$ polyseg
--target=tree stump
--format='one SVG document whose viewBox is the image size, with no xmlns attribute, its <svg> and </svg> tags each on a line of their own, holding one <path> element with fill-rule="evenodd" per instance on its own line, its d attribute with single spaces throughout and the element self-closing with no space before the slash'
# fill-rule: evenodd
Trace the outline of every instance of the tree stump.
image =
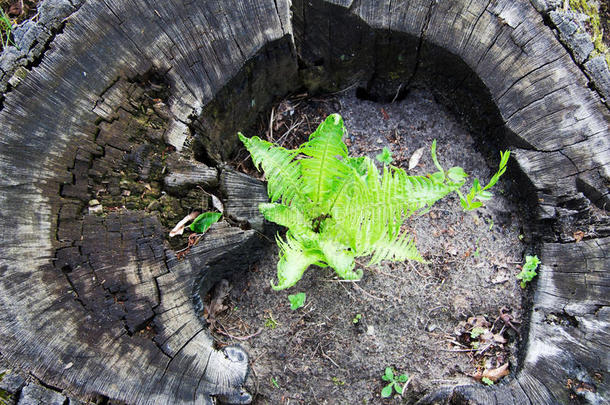
<svg viewBox="0 0 610 405">
<path fill-rule="evenodd" d="M 569 403 L 574 397 L 593 404 L 608 400 L 609 249 L 610 229 L 605 210 L 609 201 L 610 159 L 609 112 L 575 63 L 528 1 L 342 0 L 245 0 L 183 2 L 162 0 L 88 0 L 71 16 L 20 84 L 6 92 L 0 116 L 0 189 L 2 236 L 0 243 L 0 351 L 9 363 L 27 372 L 47 386 L 86 400 L 101 396 L 132 404 L 212 403 L 214 397 L 228 403 L 247 403 L 251 397 L 240 389 L 248 372 L 248 355 L 238 347 L 216 348 L 197 312 L 202 296 L 225 274 L 246 270 L 257 258 L 263 223 L 255 207 L 267 198 L 262 183 L 227 169 L 222 163 L 237 146 L 236 130 L 252 122 L 276 98 L 305 85 L 310 91 L 339 89 L 361 81 L 363 94 L 374 99 L 393 98 L 415 83 L 428 83 L 450 105 L 468 116 L 473 125 L 516 153 L 513 169 L 536 208 L 537 221 L 528 232 L 540 242 L 541 263 L 522 366 L 509 382 L 490 389 L 481 385 L 446 387 L 421 399 L 420 403 L 535 404 Z M 142 180 L 177 193 L 197 186 L 221 193 L 230 223 L 217 224 L 181 262 L 164 243 L 161 222 L 127 194 L 131 181 Z M 96 206 L 122 203 L 129 209 L 95 216 Z M 100 205 L 98 189 L 107 190 L 108 200 Z M 166 163 L 168 144 L 177 150 Z"/>
</svg>

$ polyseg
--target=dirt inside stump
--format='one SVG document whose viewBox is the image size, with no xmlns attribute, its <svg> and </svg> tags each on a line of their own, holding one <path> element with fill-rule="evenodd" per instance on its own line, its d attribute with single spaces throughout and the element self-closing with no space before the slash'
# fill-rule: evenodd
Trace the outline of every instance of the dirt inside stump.
<svg viewBox="0 0 610 405">
<path fill-rule="evenodd" d="M 368 268 L 366 258 L 359 258 L 357 268 L 365 268 L 362 280 L 355 283 L 338 280 L 331 269 L 310 268 L 296 286 L 280 292 L 271 290 L 270 281 L 276 277 L 277 247 L 271 243 L 264 259 L 243 276 L 231 280 L 232 290 L 225 302 L 229 309 L 218 314 L 212 332 L 221 344 L 239 344 L 250 354 L 251 371 L 246 387 L 254 396 L 254 404 L 318 403 L 323 404 L 407 403 L 442 385 L 471 384 L 481 380 L 481 372 L 508 365 L 508 373 L 514 373 L 518 366 L 519 322 L 524 314 L 525 296 L 516 278 L 526 247 L 521 241 L 519 207 L 509 197 L 512 186 L 508 178 L 503 178 L 492 190 L 496 196 L 483 209 L 463 213 L 456 195 L 447 196 L 426 213 L 412 216 L 404 225 L 415 237 L 418 250 L 429 263 L 387 262 Z M 395 165 L 406 169 L 414 152 L 423 146 L 424 152 L 418 164 L 409 174 L 425 174 L 435 171 L 430 154 L 431 142 L 436 139 L 439 159 L 444 168 L 461 165 L 468 174 L 486 184 L 495 171 L 475 146 L 476 142 L 466 128 L 426 90 L 416 89 L 400 102 L 382 104 L 358 99 L 353 91 L 318 99 L 295 99 L 284 101 L 274 108 L 273 134 L 252 133 L 289 147 L 299 145 L 329 113 L 342 114 L 349 135 L 346 142 L 352 156 L 366 155 L 373 158 L 387 146 L 392 152 Z M 391 399 L 381 399 L 381 390 L 387 383 L 381 379 L 387 366 L 410 378 L 401 397 L 395 391 Z M 481 353 L 486 342 L 472 331 L 481 326 L 507 342 L 496 342 Z M 300 292 L 307 293 L 306 306 L 292 312 L 287 296 Z M 515 321 L 509 325 L 498 318 L 501 311 Z M 496 149 L 493 165 L 498 163 L 500 153 Z M 244 154 L 235 160 L 244 167 Z"/>
</svg>

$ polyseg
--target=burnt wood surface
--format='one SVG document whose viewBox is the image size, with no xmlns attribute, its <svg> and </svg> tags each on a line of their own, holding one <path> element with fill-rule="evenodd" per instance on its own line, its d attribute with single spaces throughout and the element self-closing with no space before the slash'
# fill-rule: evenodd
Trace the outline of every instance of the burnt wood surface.
<svg viewBox="0 0 610 405">
<path fill-rule="evenodd" d="M 502 145 L 515 151 L 513 168 L 536 207 L 536 223 L 531 226 L 530 237 L 539 240 L 542 260 L 522 363 L 507 382 L 491 388 L 478 385 L 443 388 L 421 399 L 420 403 L 547 404 L 576 402 L 603 403 L 608 400 L 609 250 L 610 226 L 604 209 L 609 202 L 610 157 L 609 112 L 572 59 L 528 1 L 502 0 L 409 1 L 389 0 L 234 0 L 228 1 L 88 0 L 69 18 L 22 82 L 6 93 L 0 116 L 0 225 L 0 352 L 7 361 L 50 387 L 84 400 L 103 397 L 135 404 L 212 403 L 214 397 L 229 403 L 249 402 L 250 397 L 240 389 L 248 371 L 248 354 L 233 346 L 217 350 L 197 312 L 203 295 L 219 279 L 236 271 L 245 271 L 260 251 L 262 222 L 255 205 L 265 199 L 263 184 L 220 165 L 237 143 L 233 130 L 251 120 L 275 98 L 303 85 L 311 90 L 339 89 L 360 80 L 369 96 L 381 99 L 415 83 L 426 83 Z M 163 213 L 154 214 L 154 200 L 144 207 L 132 197 L 137 191 L 143 201 L 148 193 L 133 182 L 186 197 L 195 185 L 222 198 L 230 223 L 220 222 L 180 261 L 164 242 Z M 110 210 L 116 202 L 127 209 Z M 390 66 L 399 66 L 399 79 Z M 583 230 L 584 240 L 573 235 Z"/>
</svg>

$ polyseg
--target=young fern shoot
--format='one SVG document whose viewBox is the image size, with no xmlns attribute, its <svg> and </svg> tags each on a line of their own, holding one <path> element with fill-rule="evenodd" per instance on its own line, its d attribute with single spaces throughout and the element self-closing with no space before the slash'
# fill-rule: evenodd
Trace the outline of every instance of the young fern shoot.
<svg viewBox="0 0 610 405">
<path fill-rule="evenodd" d="M 344 124 L 340 114 L 331 114 L 317 129 L 304 144 L 292 151 L 255 137 L 247 138 L 239 132 L 238 136 L 250 153 L 256 168 L 264 171 L 271 203 L 260 204 L 259 208 L 265 219 L 288 228 L 285 238 L 276 237 L 280 252 L 277 268 L 278 284 L 271 283 L 275 290 L 286 289 L 296 284 L 309 266 L 332 267 L 341 279 L 356 280 L 362 278 L 362 269 L 355 269 L 355 257 L 370 256 L 370 265 L 384 260 L 401 261 L 407 260 L 424 261 L 418 252 L 411 236 L 401 230 L 401 226 L 408 217 L 416 212 L 430 207 L 437 201 L 453 191 L 459 194 L 463 209 L 470 210 L 479 207 L 492 196 L 487 190 L 495 184 L 506 169 L 509 152 L 502 152 L 500 167 L 487 186 L 482 187 L 476 178 L 470 191 L 464 196 L 460 191 L 468 176 L 461 167 L 454 167 L 444 172 L 436 156 L 436 141 L 432 145 L 432 157 L 438 171 L 427 176 L 409 176 L 403 169 L 390 165 L 391 156 L 382 155 L 384 164 L 381 172 L 370 158 L 349 156 L 347 147 L 343 141 Z"/>
</svg>

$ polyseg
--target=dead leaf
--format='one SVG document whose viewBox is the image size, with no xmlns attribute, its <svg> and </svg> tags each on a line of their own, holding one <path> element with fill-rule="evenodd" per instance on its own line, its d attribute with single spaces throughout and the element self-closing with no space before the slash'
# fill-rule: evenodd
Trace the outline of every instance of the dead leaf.
<svg viewBox="0 0 610 405">
<path fill-rule="evenodd" d="M 502 335 L 498 334 L 494 334 L 493 337 L 494 342 L 498 343 L 503 344 L 507 343 L 507 339 L 505 339 Z"/>
<path fill-rule="evenodd" d="M 380 110 L 383 116 L 384 121 L 385 120 L 389 120 L 390 117 L 389 116 L 387 112 L 386 112 L 384 108 L 381 108 Z"/>
<path fill-rule="evenodd" d="M 210 194 L 212 199 L 212 203 L 213 207 L 219 211 L 220 213 L 224 213 L 224 208 L 222 203 L 219 198 L 212 194 Z"/>
<path fill-rule="evenodd" d="M 411 170 L 417 166 L 424 152 L 425 148 L 426 147 L 421 147 L 414 152 L 409 161 L 408 168 L 408 170 Z"/>
<path fill-rule="evenodd" d="M 508 371 L 509 364 L 508 362 L 503 365 L 497 368 L 489 370 L 485 370 L 482 374 L 482 378 L 483 377 L 489 378 L 491 381 L 495 382 L 502 378 L 503 377 L 509 374 L 509 369 Z"/>
<path fill-rule="evenodd" d="M 573 233 L 573 236 L 575 240 L 575 242 L 579 242 L 584 238 L 585 234 L 584 232 L 579 230 Z"/>
<path fill-rule="evenodd" d="M 21 1 L 17 1 L 10 5 L 7 15 L 15 17 L 20 16 L 23 12 L 23 4 Z"/>
<path fill-rule="evenodd" d="M 168 236 L 173 237 L 177 235 L 182 235 L 184 231 L 185 226 L 188 222 L 192 221 L 197 218 L 197 216 L 201 213 L 198 211 L 193 211 L 182 219 L 170 232 Z"/>
<path fill-rule="evenodd" d="M 204 317 L 211 326 L 212 329 L 215 325 L 216 321 L 216 316 L 227 309 L 229 307 L 223 304 L 225 299 L 229 294 L 232 288 L 232 287 L 228 280 L 223 279 L 217 283 L 214 289 L 210 303 L 204 306 Z"/>
<path fill-rule="evenodd" d="M 468 318 L 468 324 L 472 325 L 473 327 L 477 327 L 485 329 L 489 328 L 492 324 L 486 320 L 485 317 L 478 315 L 480 316 L 472 317 Z"/>
</svg>

